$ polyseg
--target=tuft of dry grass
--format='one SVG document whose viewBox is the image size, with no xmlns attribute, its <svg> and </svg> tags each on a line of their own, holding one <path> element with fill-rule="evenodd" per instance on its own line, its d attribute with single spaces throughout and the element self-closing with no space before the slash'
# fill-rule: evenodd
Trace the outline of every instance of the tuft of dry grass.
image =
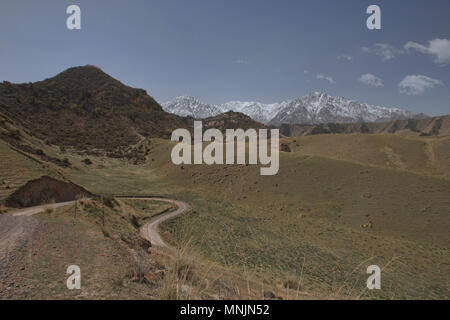
<svg viewBox="0 0 450 320">
<path fill-rule="evenodd" d="M 80 194 L 75 196 L 75 200 L 80 204 L 83 205 L 89 201 L 89 200 L 84 194 Z"/>
<path fill-rule="evenodd" d="M 193 254 L 189 241 L 176 248 L 171 260 L 166 265 L 166 272 L 160 284 L 159 293 L 159 299 L 167 300 L 190 299 L 198 298 L 203 284 L 195 269 L 194 252 Z"/>
<path fill-rule="evenodd" d="M 128 274 L 128 278 L 132 279 L 132 281 L 141 282 L 143 282 L 145 278 L 145 275 L 151 273 L 154 268 L 145 257 L 145 253 L 141 252 L 137 253 L 129 269 Z"/>
<path fill-rule="evenodd" d="M 55 201 L 56 200 L 52 199 L 47 202 L 47 203 L 44 207 L 44 213 L 49 214 L 54 213 L 55 211 Z"/>
</svg>

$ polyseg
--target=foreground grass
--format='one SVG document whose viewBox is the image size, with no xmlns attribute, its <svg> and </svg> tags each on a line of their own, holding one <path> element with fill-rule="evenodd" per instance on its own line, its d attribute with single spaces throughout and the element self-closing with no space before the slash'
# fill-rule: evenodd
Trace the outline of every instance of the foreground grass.
<svg viewBox="0 0 450 320">
<path fill-rule="evenodd" d="M 16 287 L 28 288 L 24 290 L 15 289 L 10 293 L 13 298 L 76 299 L 225 299 L 260 298 L 264 295 L 259 285 L 236 274 L 231 274 L 216 264 L 202 260 L 190 243 L 180 243 L 174 253 L 169 255 L 163 250 L 154 249 L 138 235 L 139 227 L 149 218 L 172 209 L 171 205 L 164 202 L 145 200 L 113 200 L 111 207 L 103 207 L 97 200 L 81 200 L 77 204 L 54 210 L 50 209 L 36 216 L 39 220 L 39 230 L 33 234 L 32 247 L 25 267 L 26 275 Z M 74 264 L 80 266 L 82 278 L 81 290 L 68 290 L 65 283 L 67 266 Z"/>
<path fill-rule="evenodd" d="M 109 207 L 101 205 L 97 200 L 81 200 L 75 205 L 59 208 L 55 210 L 49 209 L 35 216 L 39 221 L 38 229 L 33 233 L 28 256 L 23 267 L 25 273 L 20 283 L 16 283 L 11 294 L 13 298 L 57 299 L 158 299 L 163 278 L 151 283 L 144 279 L 144 275 L 160 270 L 165 270 L 165 266 L 152 258 L 145 250 L 148 246 L 140 237 L 138 233 L 139 224 L 152 216 L 172 208 L 169 204 L 160 202 L 140 203 L 137 206 L 116 201 Z M 69 265 L 78 265 L 81 270 L 82 283 L 81 290 L 68 290 L 65 282 L 68 277 L 66 270 Z M 141 208 L 146 205 L 147 212 L 136 212 L 133 207 Z"/>
<path fill-rule="evenodd" d="M 445 168 L 445 153 L 437 152 L 434 162 L 422 152 L 415 158 L 404 160 L 398 139 L 386 146 L 382 138 L 376 138 L 373 143 L 380 152 L 363 152 L 360 157 L 347 157 L 346 153 L 327 155 L 327 150 L 308 144 L 312 156 L 300 150 L 281 154 L 280 174 L 273 177 L 260 177 L 258 168 L 250 166 L 173 166 L 169 160 L 171 144 L 160 140 L 151 152 L 145 165 L 135 165 L 115 160 L 92 157 L 93 165 L 87 166 L 81 163 L 82 156 L 68 156 L 74 166 L 64 172 L 70 179 L 97 194 L 110 195 L 114 194 L 163 195 L 185 201 L 192 206 L 194 211 L 162 225 L 163 236 L 181 251 L 189 243 L 189 254 L 181 257 L 194 257 L 180 273 L 179 266 L 186 264 L 162 259 L 168 276 L 162 279 L 168 283 L 157 282 L 160 297 L 181 298 L 209 297 L 220 298 L 264 297 L 265 288 L 283 298 L 313 298 L 444 299 L 449 297 L 448 275 L 450 271 L 448 240 L 448 217 L 450 182 L 433 170 Z M 115 235 L 120 238 L 143 223 L 148 217 L 139 214 L 150 209 L 143 203 L 122 203 L 126 211 L 134 211 L 135 220 L 130 231 L 119 224 L 101 230 L 104 237 L 111 238 Z M 366 267 L 373 264 L 382 267 L 382 291 L 366 291 Z M 421 152 L 427 148 L 414 141 L 410 144 Z M 395 165 L 382 167 L 386 160 Z M 418 170 L 426 163 L 425 171 Z"/>
<path fill-rule="evenodd" d="M 282 154 L 280 172 L 276 177 L 260 178 L 257 168 L 241 166 L 187 166 L 183 169 L 172 165 L 167 158 L 171 146 L 162 142 L 149 157 L 155 159 L 144 166 L 115 165 L 102 168 L 93 167 L 74 173 L 74 180 L 91 190 L 115 190 L 117 185 L 118 193 L 161 194 L 185 201 L 193 207 L 193 212 L 166 223 L 162 227 L 163 235 L 176 247 L 189 242 L 201 261 L 212 261 L 231 274 L 243 274 L 248 281 L 259 281 L 278 292 L 288 291 L 283 296 L 292 298 L 305 297 L 305 293 L 322 298 L 372 298 L 387 299 L 420 298 L 433 299 L 449 297 L 447 279 L 449 270 L 448 249 L 445 245 L 445 211 L 449 185 L 448 181 L 395 169 L 318 157 L 311 158 L 300 153 Z M 380 266 L 383 270 L 381 291 L 366 291 L 366 268 L 373 264 Z M 359 227 L 373 221 L 373 229 Z M 426 225 L 421 215 L 428 213 Z M 427 196 L 415 196 L 416 191 Z"/>
<path fill-rule="evenodd" d="M 334 222 L 290 212 L 281 213 L 261 208 L 239 206 L 219 200 L 205 199 L 198 195 L 188 193 L 177 195 L 181 200 L 190 202 L 195 212 L 168 222 L 162 228 L 163 235 L 175 244 L 189 241 L 206 257 L 236 271 L 244 270 L 255 279 L 262 279 L 266 284 L 280 289 L 289 288 L 319 296 L 331 298 L 375 298 L 388 299 L 423 298 L 434 299 L 448 297 L 448 289 L 446 282 L 448 267 L 448 250 L 439 247 L 388 237 L 380 237 L 366 231 L 353 229 Z M 383 269 L 383 291 L 365 291 L 367 276 L 366 267 L 373 264 L 378 265 Z"/>
</svg>

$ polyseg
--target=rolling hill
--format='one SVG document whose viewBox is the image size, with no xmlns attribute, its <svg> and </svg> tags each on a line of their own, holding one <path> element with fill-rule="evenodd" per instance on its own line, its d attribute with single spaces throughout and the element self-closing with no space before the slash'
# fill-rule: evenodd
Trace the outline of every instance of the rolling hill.
<svg viewBox="0 0 450 320">
<path fill-rule="evenodd" d="M 49 79 L 35 83 L 15 84 L 4 82 L 0 84 L 0 112 L 14 122 L 19 123 L 31 135 L 47 141 L 51 144 L 63 146 L 71 146 L 81 150 L 98 149 L 111 151 L 134 144 L 144 137 L 158 137 L 165 138 L 169 137 L 173 129 L 186 126 L 179 117 L 164 112 L 159 104 L 143 90 L 131 88 L 114 79 L 95 66 L 73 67 Z"/>
<path fill-rule="evenodd" d="M 125 86 L 93 66 L 71 68 L 56 77 L 38 83 L 17 85 L 6 83 L 0 84 L 0 206 L 5 205 L 5 199 L 29 180 L 47 175 L 66 181 L 71 181 L 96 194 L 109 197 L 115 194 L 159 195 L 182 200 L 192 206 L 192 211 L 160 226 L 164 239 L 179 248 L 188 242 L 195 254 L 195 266 L 213 266 L 223 275 L 219 297 L 242 297 L 235 289 L 237 283 L 257 283 L 259 287 L 270 288 L 277 296 L 296 297 L 407 299 L 416 298 L 437 299 L 448 298 L 448 266 L 450 187 L 450 156 L 449 117 L 370 123 L 330 124 L 302 126 L 288 125 L 281 126 L 280 171 L 276 176 L 261 176 L 258 165 L 174 165 L 169 158 L 175 143 L 167 139 L 173 127 L 191 128 L 194 118 L 166 114 L 154 100 L 142 91 Z M 117 204 L 108 209 L 107 230 L 102 229 L 98 221 L 101 211 L 100 204 L 85 203 L 83 218 L 90 219 L 89 228 L 79 220 L 74 230 L 73 207 L 63 214 L 51 213 L 45 216 L 56 224 L 49 231 L 41 233 L 39 243 L 58 243 L 62 252 L 71 247 L 58 241 L 65 233 L 75 239 L 95 231 L 95 244 L 124 245 L 126 238 L 111 236 L 129 210 Z M 203 119 L 204 128 L 261 128 L 265 126 L 242 113 L 228 112 Z M 365 292 L 366 269 L 370 263 L 383 267 L 383 291 Z M 139 162 L 124 161 L 126 150 L 139 152 Z M 123 282 L 109 279 L 103 279 L 105 285 L 124 290 Z M 86 243 L 77 254 L 91 256 L 93 245 Z M 37 254 L 36 259 L 46 268 L 49 261 Z M 41 250 L 51 256 L 55 249 L 43 246 Z M 52 280 L 56 287 L 61 275 L 55 273 Z M 98 262 L 98 270 L 110 270 L 103 263 Z M 205 274 L 198 271 L 194 278 L 203 278 Z M 120 252 L 120 259 L 130 260 Z M 152 269 L 159 265 L 153 260 Z M 139 294 L 147 294 L 145 287 Z M 218 273 L 209 277 L 216 280 Z"/>
<path fill-rule="evenodd" d="M 443 115 L 445 116 L 430 117 L 402 120 L 396 120 L 385 122 L 379 122 L 371 123 L 367 122 L 351 123 L 329 123 L 312 125 L 282 124 L 280 127 L 282 133 L 287 136 L 315 135 L 320 134 L 334 134 L 365 133 L 380 134 L 396 134 L 414 136 L 439 136 L 450 135 L 450 115 Z"/>
</svg>

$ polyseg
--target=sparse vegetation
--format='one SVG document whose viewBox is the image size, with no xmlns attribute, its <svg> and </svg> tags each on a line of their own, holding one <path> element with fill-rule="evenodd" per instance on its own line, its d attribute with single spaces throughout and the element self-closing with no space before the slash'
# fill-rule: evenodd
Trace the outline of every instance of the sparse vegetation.
<svg viewBox="0 0 450 320">
<path fill-rule="evenodd" d="M 55 211 L 50 203 L 38 218 L 43 222 L 36 232 L 37 251 L 30 255 L 34 274 L 29 278 L 42 280 L 42 274 L 49 274 L 43 285 L 37 284 L 41 297 L 78 297 L 73 293 L 50 291 L 51 284 L 60 283 L 60 274 L 48 269 L 49 264 L 63 270 L 65 261 L 83 262 L 94 276 L 86 280 L 87 293 L 104 297 L 116 294 L 120 297 L 183 299 L 210 298 L 300 298 L 304 297 L 335 298 L 417 298 L 448 299 L 448 216 L 450 185 L 450 137 L 441 136 L 449 131 L 446 117 L 428 120 L 398 121 L 386 124 L 327 124 L 315 126 L 283 126 L 283 133 L 309 136 L 282 137 L 279 175 L 263 178 L 255 166 L 233 165 L 209 166 L 174 166 L 169 159 L 173 142 L 152 137 L 166 137 L 173 127 L 189 126 L 189 122 L 163 113 L 157 103 L 144 92 L 127 87 L 96 69 L 83 69 L 76 68 L 40 83 L 22 85 L 0 84 L 0 113 L 11 114 L 12 120 L 0 122 L 0 200 L 4 200 L 29 180 L 48 174 L 77 183 L 95 194 L 104 194 L 103 207 L 99 198 L 87 199 L 77 194 L 77 203 Z M 161 225 L 161 235 L 179 251 L 175 256 L 157 250 L 139 236 L 138 229 L 152 217 L 172 209 L 170 205 L 154 201 L 113 199 L 112 194 L 163 195 L 182 200 L 193 206 L 190 213 Z M 388 284 L 381 293 L 364 290 L 368 263 L 383 266 L 383 281 Z M 210 118 L 206 126 L 231 127 L 254 124 L 240 114 L 231 114 Z M 89 81 L 81 81 L 83 72 L 89 72 Z M 31 128 L 23 128 L 16 123 L 25 124 Z M 353 134 L 336 134 L 342 132 L 357 132 Z"/>
<path fill-rule="evenodd" d="M 32 84 L 22 84 L 0 83 L 0 113 L 6 113 L 16 120 L 26 123 L 38 138 L 60 146 L 71 146 L 80 150 L 98 149 L 107 150 L 115 150 L 135 144 L 139 140 L 137 132 L 141 135 L 152 137 L 169 137 L 172 129 L 186 126 L 178 117 L 164 112 L 159 104 L 142 90 L 128 87 L 104 73 L 98 68 L 91 66 L 71 68 L 52 78 Z M 9 133 L 13 139 L 20 139 L 20 132 L 13 131 Z M 90 128 L 86 132 L 83 128 Z"/>
<path fill-rule="evenodd" d="M 104 205 L 112 209 L 116 204 L 116 200 L 112 197 L 105 197 L 107 196 L 103 197 L 103 201 Z"/>
<path fill-rule="evenodd" d="M 53 199 L 49 199 L 47 203 L 44 208 L 44 213 L 49 214 L 54 213 L 55 211 L 55 206 L 54 208 L 55 202 L 55 200 Z"/>
</svg>

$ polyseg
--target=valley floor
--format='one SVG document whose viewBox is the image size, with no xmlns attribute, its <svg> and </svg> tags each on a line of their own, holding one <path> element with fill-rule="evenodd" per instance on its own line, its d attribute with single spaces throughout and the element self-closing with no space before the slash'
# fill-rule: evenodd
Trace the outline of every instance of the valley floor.
<svg viewBox="0 0 450 320">
<path fill-rule="evenodd" d="M 250 166 L 174 166 L 170 161 L 171 142 L 157 139 L 148 142 L 150 151 L 144 164 L 132 165 L 125 161 L 90 156 L 92 165 L 83 164 L 86 155 L 67 154 L 72 166 L 63 172 L 67 178 L 96 194 L 112 195 L 116 194 L 157 195 L 181 200 L 192 206 L 190 213 L 164 223 L 160 229 L 164 239 L 184 253 L 183 264 L 155 253 L 144 254 L 152 272 L 165 269 L 166 276 L 152 284 L 127 277 L 133 256 L 121 235 L 138 234 L 131 220 L 125 225 L 115 220 L 132 212 L 140 224 L 148 218 L 139 209 L 142 204 L 116 204 L 109 218 L 113 223 L 105 230 L 88 215 L 74 224 L 70 211 L 35 216 L 29 222 L 33 229 L 32 245 L 18 261 L 28 261 L 18 275 L 25 283 L 9 277 L 2 285 L 2 297 L 145 298 L 243 298 L 247 297 L 297 299 L 313 298 L 334 299 L 448 299 L 450 266 L 449 235 L 450 193 L 448 139 L 407 138 L 383 135 L 322 135 L 324 136 L 291 138 L 281 141 L 289 146 L 290 152 L 281 152 L 280 173 L 273 177 L 260 177 L 258 168 Z M 69 263 L 85 263 L 92 272 L 86 279 L 87 290 L 83 294 L 66 292 L 65 269 Z M 366 291 L 367 267 L 374 264 L 382 268 L 382 291 Z M 168 282 L 184 288 L 181 296 L 174 293 Z M 98 212 L 98 207 L 88 205 L 85 212 Z M 183 277 L 173 277 L 173 269 L 177 274 L 182 264 Z"/>
</svg>

